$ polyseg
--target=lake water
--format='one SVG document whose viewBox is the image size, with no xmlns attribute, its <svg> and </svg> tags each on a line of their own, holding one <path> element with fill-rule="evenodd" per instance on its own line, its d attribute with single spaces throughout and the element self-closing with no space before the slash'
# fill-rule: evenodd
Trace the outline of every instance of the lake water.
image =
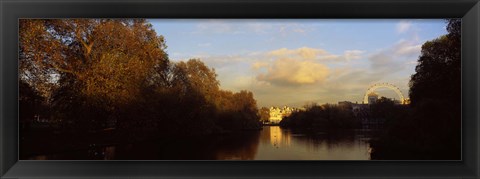
<svg viewBox="0 0 480 179">
<path fill-rule="evenodd" d="M 88 150 L 83 150 L 54 154 L 34 156 L 29 159 L 46 160 L 90 160 L 94 159 L 99 160 L 370 160 L 368 138 L 369 135 L 367 131 L 355 130 L 336 132 L 320 133 L 313 135 L 306 135 L 282 129 L 278 126 L 264 126 L 262 131 L 253 131 L 217 136 L 192 137 L 168 142 L 159 142 L 153 141 L 131 144 L 112 146 L 98 146 L 92 147 Z"/>
</svg>

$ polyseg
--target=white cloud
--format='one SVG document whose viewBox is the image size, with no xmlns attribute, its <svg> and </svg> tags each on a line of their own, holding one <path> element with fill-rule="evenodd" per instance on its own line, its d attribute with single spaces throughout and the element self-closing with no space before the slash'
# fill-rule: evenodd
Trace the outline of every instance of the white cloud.
<svg viewBox="0 0 480 179">
<path fill-rule="evenodd" d="M 264 53 L 264 57 L 260 56 L 258 60 L 252 63 L 251 67 L 257 75 L 257 80 L 267 82 L 274 85 L 291 86 L 291 87 L 315 84 L 321 84 L 326 82 L 329 78 L 331 69 L 327 64 L 332 63 L 347 64 L 351 60 L 361 59 L 365 51 L 359 50 L 347 50 L 342 54 L 333 54 L 323 49 L 304 47 L 295 49 L 281 48 Z"/>
<path fill-rule="evenodd" d="M 314 59 L 318 57 L 320 55 L 326 55 L 329 53 L 328 52 L 322 49 L 317 49 L 306 47 L 300 47 L 302 48 L 295 49 L 291 49 L 283 48 L 275 50 L 268 52 L 268 54 L 274 56 L 278 57 L 295 56 L 299 56 L 305 59 Z"/>
<path fill-rule="evenodd" d="M 311 84 L 320 83 L 325 81 L 329 73 L 328 67 L 320 63 L 315 62 L 310 60 L 303 60 L 301 61 L 293 59 L 287 58 L 275 60 L 268 68 L 267 73 L 262 73 L 257 76 L 257 80 L 269 82 L 273 84 L 285 86 L 285 85 L 294 86 L 307 84 Z"/>
<path fill-rule="evenodd" d="M 325 93 L 333 96 L 341 94 L 345 95 L 344 97 L 340 96 L 336 99 L 343 99 L 348 100 L 361 101 L 364 93 L 368 85 L 383 82 L 392 83 L 400 88 L 405 96 L 408 95 L 408 84 L 410 75 L 414 73 L 414 67 L 417 63 L 416 61 L 421 50 L 421 44 L 419 44 L 415 38 L 411 40 L 402 40 L 388 47 L 367 55 L 367 58 L 369 66 L 361 67 L 356 66 L 354 67 L 345 66 L 341 68 L 332 69 L 332 73 L 324 85 L 329 91 Z M 382 95 L 387 95 L 391 94 L 387 91 L 386 93 L 382 92 Z M 394 94 L 388 97 L 396 97 Z"/>
<path fill-rule="evenodd" d="M 407 65 L 417 65 L 418 63 L 418 61 L 414 60 L 406 62 Z"/>
<path fill-rule="evenodd" d="M 299 59 L 319 60 L 322 61 L 347 61 L 351 60 L 360 59 L 361 58 L 364 51 L 360 50 L 347 50 L 343 53 L 345 54 L 338 55 L 330 53 L 327 51 L 323 49 L 312 48 L 308 47 L 300 47 L 302 48 L 295 49 L 291 49 L 283 48 L 267 52 L 268 55 L 279 58 L 286 58 L 284 57 Z"/>
<path fill-rule="evenodd" d="M 354 60 L 359 59 L 361 58 L 363 53 L 365 52 L 361 50 L 348 50 L 344 52 L 345 59 L 348 61 L 350 60 Z"/>
<path fill-rule="evenodd" d="M 272 25 L 264 23 L 250 23 L 246 24 L 246 26 L 248 30 L 256 33 L 261 34 L 269 32 L 272 28 Z"/>
<path fill-rule="evenodd" d="M 221 88 L 234 91 L 248 90 L 253 92 L 260 106 L 293 104 L 301 106 L 307 101 L 322 103 L 335 103 L 342 100 L 357 101 L 361 102 L 366 89 L 369 85 L 380 82 L 390 82 L 402 88 L 408 88 L 408 79 L 401 81 L 392 81 L 395 77 L 402 76 L 406 68 L 412 68 L 412 64 L 407 62 L 418 59 L 412 55 L 418 47 L 414 40 L 401 41 L 391 46 L 373 53 L 368 53 L 362 50 L 346 50 L 338 54 L 331 53 L 324 49 L 319 48 L 305 47 L 291 49 L 283 48 L 267 51 L 248 52 L 232 55 L 197 55 L 192 57 L 199 58 L 209 66 L 215 68 L 221 83 Z"/>
<path fill-rule="evenodd" d="M 417 42 L 416 37 L 412 40 L 401 40 L 395 44 L 388 48 L 379 51 L 375 53 L 370 55 L 368 59 L 369 59 L 371 65 L 372 71 L 375 71 L 381 74 L 385 73 L 386 75 L 400 71 L 406 68 L 407 62 L 416 60 L 420 54 L 421 50 L 422 44 Z"/>
<path fill-rule="evenodd" d="M 410 41 L 402 40 L 395 45 L 393 46 L 393 50 L 396 55 L 411 56 L 417 56 L 420 54 L 421 50 L 422 44 L 415 43 L 415 41 Z"/>
<path fill-rule="evenodd" d="M 379 70 L 384 69 L 388 68 L 389 69 L 394 67 L 395 65 L 395 61 L 393 57 L 388 53 L 384 52 L 379 52 L 381 53 L 378 53 L 371 55 L 369 59 L 371 64 L 372 71 L 381 71 Z M 392 70 L 391 72 L 393 72 Z"/>
<path fill-rule="evenodd" d="M 218 20 L 207 20 L 209 21 L 204 21 L 200 23 L 198 23 L 194 32 L 193 31 L 194 34 L 213 33 L 218 33 L 222 34 L 227 33 L 236 33 L 234 27 L 230 24 L 224 21 Z"/>
<path fill-rule="evenodd" d="M 254 62 L 252 65 L 252 68 L 255 70 L 257 70 L 263 67 L 268 67 L 269 65 L 269 63 L 268 62 L 256 61 L 258 62 Z"/>
<path fill-rule="evenodd" d="M 401 20 L 403 21 L 401 21 L 397 24 L 396 29 L 398 33 L 404 33 L 408 31 L 412 26 L 412 23 L 409 21 Z"/>
<path fill-rule="evenodd" d="M 276 27 L 276 28 L 282 36 L 286 36 L 290 34 L 303 34 L 307 32 L 312 30 L 312 28 L 307 26 L 295 23 L 286 23 L 284 24 L 278 24 Z"/>
<path fill-rule="evenodd" d="M 282 36 L 287 36 L 291 34 L 304 34 L 313 30 L 313 27 L 306 25 L 295 23 L 288 22 L 274 23 L 263 23 L 254 21 L 250 21 L 244 22 L 246 20 L 222 20 L 216 19 L 214 20 L 200 21 L 196 26 L 192 34 L 245 34 L 250 33 L 259 34 L 272 33 L 276 33 Z M 243 23 L 237 23 L 241 22 Z"/>
</svg>

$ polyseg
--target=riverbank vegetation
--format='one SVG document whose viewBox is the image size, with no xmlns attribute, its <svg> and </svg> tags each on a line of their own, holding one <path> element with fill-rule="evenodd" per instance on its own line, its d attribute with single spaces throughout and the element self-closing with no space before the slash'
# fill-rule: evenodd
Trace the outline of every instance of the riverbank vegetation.
<svg viewBox="0 0 480 179">
<path fill-rule="evenodd" d="M 19 19 L 19 85 L 20 155 L 22 160 L 33 152 L 69 151 L 84 148 L 94 144 L 110 144 L 134 142 L 157 138 L 156 141 L 168 143 L 191 137 L 231 134 L 241 131 L 261 129 L 261 123 L 270 124 L 270 108 L 258 108 L 253 93 L 245 90 L 236 92 L 221 89 L 215 69 L 209 67 L 200 59 L 190 59 L 183 61 L 172 61 L 167 52 L 167 43 L 163 36 L 157 34 L 150 23 L 143 19 Z M 448 34 L 424 43 L 414 74 L 410 77 L 409 105 L 401 105 L 382 97 L 373 104 L 355 104 L 351 103 L 311 105 L 302 110 L 295 110 L 280 122 L 281 127 L 305 133 L 315 134 L 363 128 L 365 124 L 381 125 L 369 141 L 371 146 L 371 159 L 415 159 L 461 159 L 461 19 L 450 19 L 446 25 Z"/>
<path fill-rule="evenodd" d="M 306 111 L 297 111 L 293 112 L 290 116 L 284 117 L 280 123 L 280 127 L 287 128 L 307 132 L 312 132 L 330 130 L 347 129 L 351 129 L 360 127 L 360 123 L 359 120 L 356 120 L 352 111 L 352 107 L 349 105 L 337 105 L 327 104 L 321 105 L 313 104 L 306 107 Z"/>
<path fill-rule="evenodd" d="M 378 121 L 381 125 L 371 138 L 370 143 L 372 150 L 370 159 L 389 160 L 460 160 L 461 154 L 461 37 L 461 19 L 451 19 L 446 21 L 448 34 L 427 42 L 423 44 L 420 57 L 418 59 L 418 64 L 415 69 L 416 73 L 411 76 L 409 96 L 411 103 L 407 105 L 399 105 L 386 98 L 382 98 L 362 109 L 357 113 L 352 113 L 352 105 L 333 105 L 329 104 L 308 106 L 305 111 L 293 112 L 289 117 L 285 117 L 280 123 L 281 127 L 297 130 L 308 133 L 316 133 L 322 131 L 361 128 L 360 121 L 366 119 L 373 121 Z"/>
<path fill-rule="evenodd" d="M 373 150 L 371 156 L 372 159 L 410 159 L 414 160 L 425 159 L 433 160 L 437 159 L 444 160 L 461 160 L 461 19 L 452 19 L 448 21 L 447 28 L 448 34 L 427 42 L 423 44 L 421 53 L 416 68 L 416 73 L 411 76 L 409 97 L 411 101 L 409 113 L 403 117 L 392 115 L 390 122 L 385 125 L 381 133 L 371 143 Z"/>
<path fill-rule="evenodd" d="M 19 100 L 21 135 L 35 131 L 35 123 L 45 120 L 49 122 L 45 130 L 63 135 L 71 134 L 80 138 L 88 133 L 96 133 L 106 130 L 115 130 L 114 135 L 121 141 L 142 139 L 151 136 L 181 136 L 204 135 L 255 129 L 260 129 L 259 114 L 252 92 L 246 91 L 234 92 L 220 89 L 215 70 L 207 66 L 199 59 L 191 59 L 187 61 L 171 62 L 166 51 L 167 46 L 164 37 L 156 34 L 151 25 L 145 19 L 21 19 L 20 23 L 19 52 Z"/>
</svg>

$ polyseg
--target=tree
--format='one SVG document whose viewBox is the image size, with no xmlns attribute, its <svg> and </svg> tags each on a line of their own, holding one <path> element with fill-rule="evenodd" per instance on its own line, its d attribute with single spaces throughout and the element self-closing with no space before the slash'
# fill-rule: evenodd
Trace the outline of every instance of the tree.
<svg viewBox="0 0 480 179">
<path fill-rule="evenodd" d="M 41 114 L 42 116 L 45 115 L 46 110 L 44 106 L 45 99 L 41 96 L 38 91 L 34 89 L 27 83 L 23 81 L 19 81 L 19 119 L 21 124 L 24 124 L 21 126 L 25 127 L 34 120 L 35 116 Z"/>
<path fill-rule="evenodd" d="M 76 130 L 77 132 L 94 131 L 105 128 L 110 121 L 116 121 L 116 129 L 125 133 L 124 137 L 135 137 L 150 134 L 192 135 L 213 133 L 223 127 L 237 130 L 257 127 L 259 118 L 256 103 L 251 92 L 243 91 L 236 93 L 220 90 L 215 70 L 210 68 L 198 59 L 191 59 L 185 62 L 170 62 L 165 51 L 166 46 L 163 37 L 156 34 L 151 25 L 143 19 L 23 19 L 20 22 L 20 79 L 23 85 L 22 96 L 29 96 L 31 89 L 43 96 L 49 103 L 52 110 L 52 118 L 62 122 L 62 128 L 67 131 Z M 220 121 L 235 121 L 222 126 Z"/>
<path fill-rule="evenodd" d="M 440 98 L 445 101 L 454 108 L 460 105 L 461 75 L 461 29 L 461 19 L 453 19 L 448 21 L 447 29 L 450 33 L 434 40 L 426 42 L 422 47 L 422 51 L 415 70 L 417 72 L 411 77 L 409 94 L 412 106 L 414 106 L 424 99 L 436 99 Z"/>
<path fill-rule="evenodd" d="M 372 159 L 460 159 L 461 155 L 461 39 L 461 19 L 449 19 L 447 26 L 448 34 L 427 42 L 423 44 L 421 54 L 418 60 L 418 64 L 415 69 L 416 73 L 411 76 L 409 94 L 411 102 L 409 112 L 402 114 L 395 115 L 390 112 L 382 115 L 392 115 L 385 125 L 384 130 L 379 139 L 372 144 L 374 149 L 372 155 Z"/>
<path fill-rule="evenodd" d="M 414 118 L 417 119 L 418 124 L 424 131 L 425 136 L 429 138 L 432 147 L 440 146 L 448 144 L 448 147 L 442 147 L 442 150 L 448 151 L 449 157 L 456 158 L 460 158 L 461 132 L 461 19 L 449 19 L 447 27 L 448 34 L 434 40 L 425 43 L 422 47 L 422 52 L 419 58 L 415 73 L 412 77 L 410 83 L 411 88 L 409 93 L 412 104 L 414 108 Z"/>
<path fill-rule="evenodd" d="M 239 93 L 235 93 L 233 99 L 234 103 L 235 101 L 237 111 L 239 111 L 238 115 L 242 115 L 243 125 L 242 123 L 243 128 L 250 129 L 254 129 L 259 127 L 260 117 L 259 115 L 258 117 L 258 109 L 256 103 L 256 101 L 253 96 L 253 93 L 249 91 L 243 90 L 242 89 Z"/>
<path fill-rule="evenodd" d="M 390 118 L 395 115 L 396 115 L 395 110 L 396 106 L 393 100 L 389 99 L 385 97 L 380 97 L 375 103 L 370 105 L 370 112 L 372 117 L 386 119 Z"/>
<path fill-rule="evenodd" d="M 266 122 L 268 122 L 270 117 L 270 110 L 266 107 L 262 107 L 259 111 L 259 113 L 261 121 Z"/>
<path fill-rule="evenodd" d="M 355 128 L 359 126 L 358 120 L 353 117 L 353 113 L 350 107 L 346 106 L 341 106 L 329 104 L 325 104 L 320 106 L 316 104 L 306 106 L 306 111 L 299 111 L 293 112 L 290 116 L 283 119 L 279 124 L 283 127 L 303 130 L 303 131 L 307 132 L 315 132 L 328 130 L 343 129 L 351 129 Z"/>
<path fill-rule="evenodd" d="M 190 91 L 195 90 L 204 96 L 206 100 L 213 103 L 219 90 L 219 81 L 216 79 L 217 75 L 214 69 L 208 68 L 203 62 L 198 59 L 191 59 L 186 62 L 180 62 L 175 65 L 177 73 L 178 72 L 184 73 L 176 77 L 182 79 L 184 84 L 185 88 L 189 88 L 185 90 Z"/>
<path fill-rule="evenodd" d="M 20 73 L 21 79 L 27 82 L 37 89 L 43 89 L 52 93 L 57 93 L 56 98 L 52 99 L 58 110 L 67 113 L 71 113 L 61 109 L 71 109 L 75 106 L 70 107 L 65 105 L 84 104 L 75 107 L 89 106 L 105 113 L 113 113 L 126 104 L 139 98 L 141 94 L 141 89 L 152 85 L 165 74 L 158 74 L 164 72 L 168 62 L 168 57 L 164 50 L 166 46 L 162 36 L 157 36 L 151 25 L 143 19 L 21 19 L 20 24 Z M 71 94 L 69 98 L 62 98 L 59 94 Z M 52 87 L 44 87 L 50 83 L 57 84 Z M 87 113 L 92 110 L 83 110 Z M 79 101 L 73 102 L 74 99 Z"/>
<path fill-rule="evenodd" d="M 137 19 L 133 20 L 111 19 L 63 19 L 61 20 L 21 20 L 20 47 L 21 47 L 20 70 L 26 76 L 31 76 L 49 78 L 44 80 L 53 80 L 47 74 L 58 74 L 60 78 L 72 77 L 77 82 L 81 83 L 84 88 L 80 91 L 87 95 L 101 95 L 111 99 L 125 99 L 125 93 L 133 93 L 132 89 L 143 83 L 147 76 L 152 74 L 153 67 L 164 66 L 168 61 L 164 51 L 165 47 L 163 36 L 157 36 L 150 25 L 145 20 Z"/>
</svg>

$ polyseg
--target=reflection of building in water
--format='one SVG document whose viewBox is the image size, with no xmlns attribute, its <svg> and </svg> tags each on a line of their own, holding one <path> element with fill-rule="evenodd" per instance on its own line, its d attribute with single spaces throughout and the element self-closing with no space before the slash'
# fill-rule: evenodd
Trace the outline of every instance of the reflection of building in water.
<svg viewBox="0 0 480 179">
<path fill-rule="evenodd" d="M 284 117 L 288 116 L 293 112 L 300 110 L 298 109 L 289 107 L 285 106 L 282 108 L 274 107 L 270 107 L 270 113 L 269 111 L 270 117 L 269 119 L 271 123 L 279 123 L 283 118 Z"/>
<path fill-rule="evenodd" d="M 283 133 L 280 127 L 276 126 L 272 126 L 271 128 L 270 126 L 270 140 L 271 144 L 275 147 L 279 147 L 285 145 L 285 146 L 289 146 L 290 144 L 290 140 L 291 140 L 289 135 L 283 135 Z"/>
</svg>

